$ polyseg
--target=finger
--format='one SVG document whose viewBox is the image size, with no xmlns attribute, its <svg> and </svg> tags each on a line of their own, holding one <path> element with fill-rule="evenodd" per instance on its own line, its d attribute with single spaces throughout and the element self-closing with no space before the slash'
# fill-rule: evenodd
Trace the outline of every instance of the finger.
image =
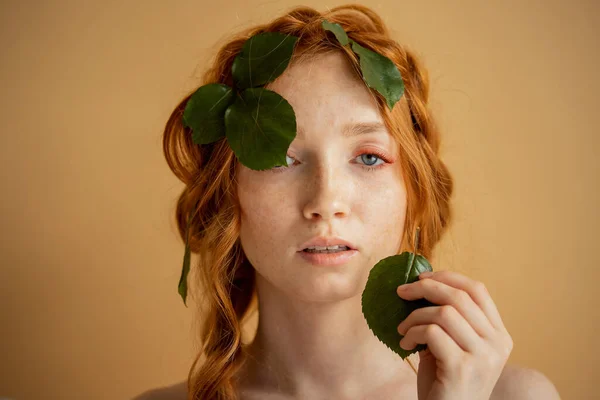
<svg viewBox="0 0 600 400">
<path fill-rule="evenodd" d="M 478 281 L 459 273 L 452 271 L 437 271 L 428 279 L 433 279 L 444 283 L 455 288 L 462 290 L 468 293 L 473 300 L 479 307 L 487 318 L 491 325 L 497 330 L 505 330 L 504 324 L 497 308 L 486 287 L 482 282 Z"/>
<path fill-rule="evenodd" d="M 452 306 L 447 305 L 441 306 L 424 307 L 413 311 L 409 315 L 398 327 L 398 332 L 403 336 L 413 326 L 436 324 L 442 327 L 447 334 L 460 346 L 463 351 L 475 354 L 480 346 L 482 339 L 474 330 L 460 313 Z"/>
<path fill-rule="evenodd" d="M 494 338 L 494 329 L 482 311 L 474 302 L 466 292 L 447 285 L 439 281 L 430 278 L 426 278 L 409 284 L 401 285 L 398 289 L 399 296 L 407 300 L 415 300 L 420 298 L 424 298 L 438 305 L 449 305 L 455 308 L 482 338 Z"/>
<path fill-rule="evenodd" d="M 430 353 L 439 361 L 448 366 L 453 365 L 464 359 L 464 352 L 452 338 L 438 325 L 434 324 L 422 325 L 413 326 L 408 330 L 406 335 L 400 342 L 400 346 L 406 350 L 411 350 L 418 344 L 427 344 Z"/>
</svg>

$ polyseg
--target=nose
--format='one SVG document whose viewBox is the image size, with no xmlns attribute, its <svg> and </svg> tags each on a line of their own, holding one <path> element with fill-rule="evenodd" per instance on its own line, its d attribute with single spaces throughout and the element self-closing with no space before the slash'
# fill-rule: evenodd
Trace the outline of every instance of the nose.
<svg viewBox="0 0 600 400">
<path fill-rule="evenodd" d="M 347 217 L 350 213 L 349 199 L 347 194 L 350 183 L 347 176 L 344 176 L 343 168 L 336 166 L 330 164 L 320 164 L 311 169 L 307 174 L 305 187 L 307 195 L 307 198 L 303 207 L 303 214 L 305 218 L 310 220 L 317 219 L 329 220 L 338 217 Z"/>
</svg>

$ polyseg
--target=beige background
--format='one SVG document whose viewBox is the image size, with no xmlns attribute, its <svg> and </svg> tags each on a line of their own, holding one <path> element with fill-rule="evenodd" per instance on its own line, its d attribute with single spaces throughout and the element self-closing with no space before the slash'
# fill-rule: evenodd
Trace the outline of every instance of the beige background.
<svg viewBox="0 0 600 400">
<path fill-rule="evenodd" d="M 0 8 L 0 131 L 1 243 L 0 296 L 0 395 L 18 399 L 127 399 L 149 388 L 184 381 L 195 350 L 191 309 L 185 308 L 176 290 L 184 251 L 173 221 L 174 202 L 183 185 L 169 171 L 161 151 L 162 127 L 175 104 L 189 90 L 226 35 L 246 25 L 267 21 L 297 3 L 290 1 L 218 1 L 175 1 L 11 1 L 2 1 Z M 445 132 L 442 155 L 456 178 L 456 223 L 435 254 L 434 270 L 455 269 L 486 283 L 516 344 L 509 362 L 541 371 L 555 383 L 564 399 L 597 399 L 600 362 L 597 334 L 599 315 L 597 300 L 600 264 L 597 248 L 599 189 L 599 69 L 600 5 L 594 1 L 386 1 L 364 1 L 383 15 L 398 40 L 412 47 L 422 56 L 432 78 L 432 105 Z M 304 3 L 322 10 L 343 3 L 310 1 Z"/>
</svg>

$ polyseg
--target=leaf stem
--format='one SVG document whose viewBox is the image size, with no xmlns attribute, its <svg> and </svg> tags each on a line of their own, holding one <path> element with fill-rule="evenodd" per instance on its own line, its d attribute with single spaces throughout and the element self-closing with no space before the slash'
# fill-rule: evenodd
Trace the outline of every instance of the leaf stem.
<svg viewBox="0 0 600 400">
<path fill-rule="evenodd" d="M 416 234 L 414 252 L 416 256 L 417 253 L 419 242 L 420 227 L 417 227 L 416 230 Z"/>
<path fill-rule="evenodd" d="M 417 252 L 418 248 L 419 240 L 420 227 L 417 227 L 416 230 L 415 237 L 415 241 L 413 254 L 411 258 L 409 267 L 407 271 L 407 275 L 405 280 L 408 281 L 408 277 L 410 277 L 413 268 L 414 262 L 417 256 Z"/>
</svg>

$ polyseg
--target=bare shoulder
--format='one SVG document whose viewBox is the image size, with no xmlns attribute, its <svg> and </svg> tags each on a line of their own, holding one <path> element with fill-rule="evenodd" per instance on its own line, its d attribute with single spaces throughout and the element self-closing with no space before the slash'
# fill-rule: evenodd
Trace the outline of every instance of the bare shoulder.
<svg viewBox="0 0 600 400">
<path fill-rule="evenodd" d="M 159 388 L 151 389 L 140 394 L 131 400 L 187 400 L 187 381 L 182 382 L 169 386 Z"/>
<path fill-rule="evenodd" d="M 552 382 L 540 371 L 533 369 L 507 364 L 504 369 L 489 400 L 561 400 L 558 391 Z"/>
</svg>

